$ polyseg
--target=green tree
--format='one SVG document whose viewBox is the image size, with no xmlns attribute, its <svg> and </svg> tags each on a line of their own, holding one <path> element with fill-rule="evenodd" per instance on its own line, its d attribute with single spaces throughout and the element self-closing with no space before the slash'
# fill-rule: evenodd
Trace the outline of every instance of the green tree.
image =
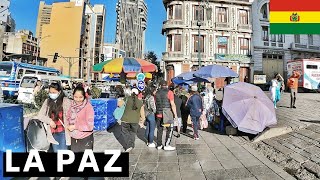
<svg viewBox="0 0 320 180">
<path fill-rule="evenodd" d="M 148 51 L 145 55 L 145 59 L 148 60 L 152 63 L 156 65 L 158 69 L 158 72 L 154 75 L 158 78 L 163 76 L 162 70 L 160 68 L 160 61 L 159 63 L 158 58 L 154 51 Z"/>
</svg>

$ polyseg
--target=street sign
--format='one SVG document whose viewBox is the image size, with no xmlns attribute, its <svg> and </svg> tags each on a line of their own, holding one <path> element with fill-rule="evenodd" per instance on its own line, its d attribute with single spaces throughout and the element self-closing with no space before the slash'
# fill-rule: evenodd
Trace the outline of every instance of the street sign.
<svg viewBox="0 0 320 180">
<path fill-rule="evenodd" d="M 145 76 L 144 73 L 139 73 L 138 75 L 137 73 L 136 79 L 139 81 L 144 81 L 145 80 Z"/>
<path fill-rule="evenodd" d="M 145 83 L 142 79 L 142 81 L 138 81 L 138 85 L 137 86 L 138 90 L 143 91 L 145 88 Z"/>
</svg>

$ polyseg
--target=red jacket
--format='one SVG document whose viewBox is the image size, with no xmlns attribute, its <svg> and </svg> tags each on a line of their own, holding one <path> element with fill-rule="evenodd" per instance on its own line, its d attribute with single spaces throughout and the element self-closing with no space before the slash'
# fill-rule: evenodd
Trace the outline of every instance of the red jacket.
<svg viewBox="0 0 320 180">
<path fill-rule="evenodd" d="M 290 89 L 298 89 L 298 81 L 301 76 L 299 72 L 295 72 L 297 73 L 292 74 L 288 80 L 287 84 Z"/>
</svg>

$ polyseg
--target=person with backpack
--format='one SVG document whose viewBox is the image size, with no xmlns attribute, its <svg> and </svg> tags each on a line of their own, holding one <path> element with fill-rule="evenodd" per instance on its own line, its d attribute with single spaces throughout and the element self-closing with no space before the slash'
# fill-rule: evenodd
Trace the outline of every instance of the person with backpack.
<svg viewBox="0 0 320 180">
<path fill-rule="evenodd" d="M 191 96 L 188 100 L 187 105 L 190 109 L 190 115 L 192 120 L 194 133 L 194 139 L 197 140 L 199 139 L 199 135 L 198 132 L 200 124 L 199 123 L 200 116 L 202 115 L 203 107 L 202 99 L 197 90 L 198 90 L 197 86 L 195 85 L 191 87 Z"/>
<path fill-rule="evenodd" d="M 80 86 L 79 86 L 74 89 L 73 94 L 73 100 L 71 104 L 71 106 L 67 113 L 67 119 L 66 117 L 67 123 L 67 127 L 70 132 L 71 140 L 71 150 L 74 152 L 83 152 L 86 150 L 84 149 L 89 149 L 93 150 L 93 144 L 94 140 L 93 138 L 94 116 L 94 111 L 92 106 L 89 101 L 86 97 L 84 88 Z"/>
<path fill-rule="evenodd" d="M 71 100 L 67 98 L 63 92 L 61 85 L 58 83 L 51 83 L 49 87 L 49 98 L 45 100 L 38 114 L 35 118 L 43 122 L 47 125 L 47 139 L 49 143 L 51 143 L 54 152 L 57 152 L 59 150 L 67 150 L 71 143 L 71 138 L 68 130 L 65 125 L 67 115 L 66 115 L 71 105 Z"/>
<path fill-rule="evenodd" d="M 154 97 L 156 93 L 156 88 L 154 87 L 150 87 L 146 89 L 144 102 L 145 106 L 146 125 L 145 137 L 146 137 L 148 147 L 152 147 L 155 148 L 156 146 L 154 142 L 154 133 L 156 125 L 155 117 L 156 109 L 155 101 Z"/>
<path fill-rule="evenodd" d="M 125 99 L 126 103 L 126 104 L 123 115 L 122 114 L 121 120 L 122 134 L 124 138 L 125 142 L 124 148 L 126 152 L 130 152 L 135 146 L 135 138 L 139 125 L 141 129 L 144 125 L 145 117 L 144 107 L 143 106 L 143 102 L 137 98 L 139 92 L 138 89 L 134 88 L 132 90 L 132 95 L 128 97 Z"/>
<path fill-rule="evenodd" d="M 164 150 L 169 151 L 175 150 L 176 148 L 170 145 L 172 139 L 173 129 L 173 123 L 176 118 L 177 120 L 176 106 L 174 102 L 174 96 L 173 92 L 168 89 L 167 81 L 163 80 L 160 82 L 160 86 L 161 86 L 158 90 L 156 94 L 156 105 L 157 113 L 156 111 L 157 132 L 157 149 L 160 150 L 163 148 Z M 165 145 L 163 146 L 162 138 L 164 127 L 166 128 L 166 132 Z"/>
</svg>

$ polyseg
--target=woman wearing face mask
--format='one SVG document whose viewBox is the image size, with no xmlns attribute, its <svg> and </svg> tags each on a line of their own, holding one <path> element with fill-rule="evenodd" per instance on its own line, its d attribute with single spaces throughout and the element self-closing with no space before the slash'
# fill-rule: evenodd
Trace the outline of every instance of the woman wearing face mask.
<svg viewBox="0 0 320 180">
<path fill-rule="evenodd" d="M 67 150 L 69 145 L 71 144 L 71 139 L 68 130 L 65 130 L 65 120 L 66 114 L 70 107 L 71 103 L 70 99 L 66 98 L 63 92 L 61 85 L 57 83 L 52 83 L 49 87 L 49 99 L 45 100 L 38 114 L 37 118 L 48 125 L 47 131 L 47 137 L 48 141 L 52 144 L 53 151 L 57 153 L 57 150 Z"/>
<path fill-rule="evenodd" d="M 70 131 L 71 141 L 71 150 L 74 152 L 84 152 L 85 149 L 93 149 L 93 137 L 94 115 L 94 111 L 92 106 L 88 100 L 85 95 L 86 94 L 84 88 L 80 86 L 79 86 L 74 89 L 73 95 L 73 99 L 74 99 L 71 104 L 71 106 L 67 113 L 67 118 L 68 130 Z"/>
</svg>

